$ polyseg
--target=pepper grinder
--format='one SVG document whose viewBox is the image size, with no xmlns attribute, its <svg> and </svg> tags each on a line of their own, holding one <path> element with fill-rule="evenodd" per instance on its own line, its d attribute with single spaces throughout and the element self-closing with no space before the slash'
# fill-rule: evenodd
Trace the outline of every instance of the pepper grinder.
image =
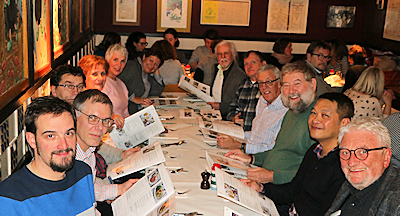
<svg viewBox="0 0 400 216">
<path fill-rule="evenodd" d="M 209 181 L 210 173 L 205 170 L 205 171 L 201 173 L 202 179 L 203 179 L 201 183 L 201 189 L 210 189 L 210 185 Z"/>
</svg>

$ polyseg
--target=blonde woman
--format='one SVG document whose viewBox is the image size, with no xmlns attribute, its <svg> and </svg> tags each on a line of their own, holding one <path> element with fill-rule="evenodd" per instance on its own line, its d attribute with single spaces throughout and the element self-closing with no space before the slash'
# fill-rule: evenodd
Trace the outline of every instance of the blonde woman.
<svg viewBox="0 0 400 216">
<path fill-rule="evenodd" d="M 344 94 L 348 96 L 353 102 L 355 107 L 355 117 L 377 117 L 382 120 L 386 117 L 391 114 L 392 99 L 394 99 L 394 95 L 393 91 L 389 90 L 384 90 L 384 73 L 379 68 L 375 67 L 370 67 L 363 71 L 363 72 L 353 87 L 345 91 Z M 382 112 L 382 105 L 385 104 L 385 106 Z"/>
</svg>

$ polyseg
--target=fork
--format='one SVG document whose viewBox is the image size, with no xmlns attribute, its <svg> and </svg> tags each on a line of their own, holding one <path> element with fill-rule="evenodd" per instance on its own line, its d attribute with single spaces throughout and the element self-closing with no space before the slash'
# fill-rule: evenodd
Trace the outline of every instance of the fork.
<svg viewBox="0 0 400 216">
<path fill-rule="evenodd" d="M 179 157 L 183 155 L 181 154 L 180 154 L 176 156 L 166 156 L 169 158 L 174 159 Z"/>
<path fill-rule="evenodd" d="M 178 195 L 182 195 L 187 193 L 191 191 L 191 189 L 188 189 L 188 190 L 181 192 L 176 191 L 177 196 Z"/>
</svg>

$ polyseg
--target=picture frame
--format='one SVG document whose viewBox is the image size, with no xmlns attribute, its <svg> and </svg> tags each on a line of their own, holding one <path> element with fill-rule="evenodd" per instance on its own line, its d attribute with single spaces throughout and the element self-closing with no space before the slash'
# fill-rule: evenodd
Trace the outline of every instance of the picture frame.
<svg viewBox="0 0 400 216">
<path fill-rule="evenodd" d="M 169 28 L 174 28 L 177 32 L 190 33 L 191 26 L 192 6 L 192 0 L 157 0 L 157 32 L 162 32 Z"/>
<path fill-rule="evenodd" d="M 200 24 L 205 25 L 215 25 L 238 26 L 249 26 L 250 22 L 251 0 L 201 0 Z"/>
<path fill-rule="evenodd" d="M 335 6 L 333 5 L 328 7 L 327 20 L 327 27 L 330 28 L 354 28 L 354 23 L 356 8 L 355 6 Z"/>
<path fill-rule="evenodd" d="M 28 38 L 27 25 L 29 21 L 27 15 L 27 0 L 19 0 L 17 1 L 8 1 L 4 3 L 4 7 L 0 11 L 0 22 L 4 23 L 0 30 L 0 102 L 0 109 L 4 108 L 9 103 L 29 86 L 29 68 L 27 63 L 28 61 Z M 9 19 L 9 15 L 14 19 Z"/>
<path fill-rule="evenodd" d="M 71 12 L 70 27 L 71 35 L 73 42 L 77 41 L 83 36 L 83 32 L 82 13 L 82 0 L 71 0 Z"/>
<path fill-rule="evenodd" d="M 52 0 L 53 2 L 53 42 L 54 58 L 56 59 L 61 55 L 62 55 L 69 44 L 70 29 L 69 24 L 69 11 L 70 13 L 69 2 L 71 0 Z"/>
<path fill-rule="evenodd" d="M 84 27 L 84 31 L 85 35 L 88 33 L 90 33 L 91 17 L 91 0 L 84 0 L 84 21 L 85 19 Z"/>
<path fill-rule="evenodd" d="M 113 3 L 113 25 L 135 26 L 140 26 L 140 24 L 141 0 L 114 0 Z"/>
<path fill-rule="evenodd" d="M 51 50 L 52 50 L 50 34 L 50 19 L 49 6 L 50 0 L 36 0 L 32 1 L 33 5 L 33 42 L 34 72 L 35 70 L 34 80 L 44 75 L 51 70 Z"/>
</svg>

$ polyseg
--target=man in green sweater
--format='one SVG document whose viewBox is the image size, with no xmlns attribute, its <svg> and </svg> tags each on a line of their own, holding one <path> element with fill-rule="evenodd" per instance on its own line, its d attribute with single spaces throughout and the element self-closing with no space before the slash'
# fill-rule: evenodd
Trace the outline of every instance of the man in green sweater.
<svg viewBox="0 0 400 216">
<path fill-rule="evenodd" d="M 289 110 L 284 117 L 281 128 L 278 134 L 274 148 L 268 151 L 255 154 L 256 155 L 247 155 L 238 149 L 232 150 L 226 154 L 226 156 L 235 159 L 254 164 L 261 167 L 247 170 L 247 177 L 259 183 L 267 183 L 272 182 L 276 184 L 281 184 L 290 182 L 295 175 L 307 150 L 314 142 L 309 135 L 308 125 L 308 118 L 312 109 L 316 102 L 316 91 L 317 85 L 315 75 L 305 62 L 298 61 L 293 63 L 286 64 L 282 69 L 281 84 L 282 102 Z"/>
</svg>

